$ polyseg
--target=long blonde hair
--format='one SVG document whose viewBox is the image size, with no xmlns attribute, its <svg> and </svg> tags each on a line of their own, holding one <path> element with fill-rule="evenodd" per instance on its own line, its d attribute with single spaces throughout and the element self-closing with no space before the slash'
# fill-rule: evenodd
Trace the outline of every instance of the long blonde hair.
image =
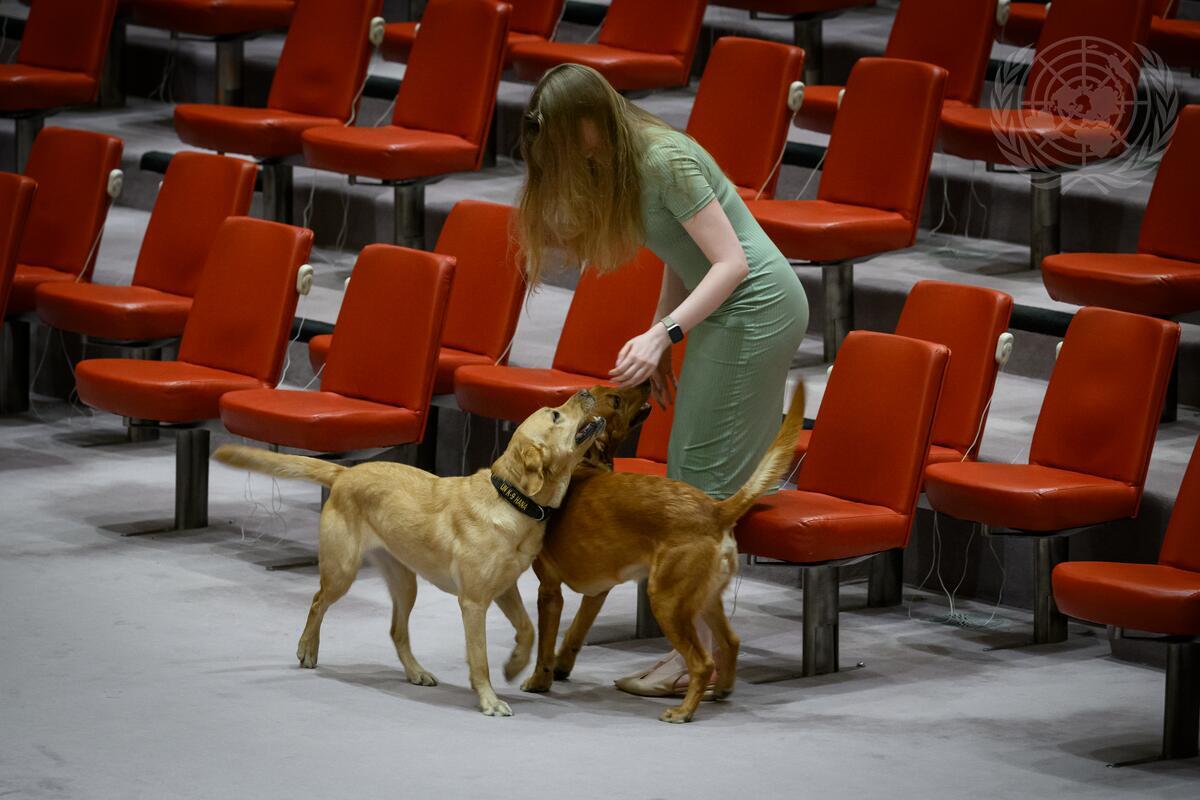
<svg viewBox="0 0 1200 800">
<path fill-rule="evenodd" d="M 651 128 L 670 129 L 663 121 L 625 100 L 597 70 L 578 64 L 562 64 L 548 71 L 536 85 L 524 116 L 519 146 L 529 171 L 518 203 L 517 230 L 530 284 L 539 282 L 550 249 L 560 251 L 572 265 L 610 271 L 631 260 L 644 241 L 641 189 L 641 159 L 647 145 L 647 131 Z M 602 143 L 597 153 L 588 157 L 582 125 L 587 122 L 593 125 Z"/>
</svg>

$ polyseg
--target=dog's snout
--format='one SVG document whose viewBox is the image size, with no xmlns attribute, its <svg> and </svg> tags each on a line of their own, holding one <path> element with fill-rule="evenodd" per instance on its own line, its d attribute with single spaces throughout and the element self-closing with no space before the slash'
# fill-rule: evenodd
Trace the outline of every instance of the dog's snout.
<svg viewBox="0 0 1200 800">
<path fill-rule="evenodd" d="M 579 399 L 588 413 L 594 408 L 596 402 L 595 397 L 588 389 L 582 389 L 576 395 Z"/>
</svg>

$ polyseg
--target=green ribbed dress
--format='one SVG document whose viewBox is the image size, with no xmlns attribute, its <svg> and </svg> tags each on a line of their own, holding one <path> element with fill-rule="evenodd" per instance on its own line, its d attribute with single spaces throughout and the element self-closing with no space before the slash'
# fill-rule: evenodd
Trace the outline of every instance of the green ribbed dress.
<svg viewBox="0 0 1200 800">
<path fill-rule="evenodd" d="M 695 289 L 712 265 L 682 225 L 715 198 L 730 220 L 748 259 L 749 274 L 720 307 L 688 333 L 687 351 L 679 383 L 668 455 L 668 476 L 688 483 L 719 499 L 733 494 L 748 478 L 778 431 L 785 383 L 791 361 L 807 329 L 808 303 L 802 286 L 788 262 L 752 216 L 734 186 L 701 146 L 684 134 L 672 131 L 654 132 L 642 164 L 642 204 L 647 246 L 677 274 L 688 291 Z"/>
</svg>

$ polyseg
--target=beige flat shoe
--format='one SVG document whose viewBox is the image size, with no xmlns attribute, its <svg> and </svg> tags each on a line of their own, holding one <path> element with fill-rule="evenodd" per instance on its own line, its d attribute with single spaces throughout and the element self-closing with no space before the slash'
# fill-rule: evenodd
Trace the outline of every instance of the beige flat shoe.
<svg viewBox="0 0 1200 800">
<path fill-rule="evenodd" d="M 673 674 L 666 674 L 656 679 L 648 679 L 665 662 L 661 662 L 648 671 L 638 674 L 624 677 L 614 681 L 614 685 L 620 690 L 633 695 L 645 697 L 672 697 L 683 698 L 686 694 L 690 676 L 685 669 Z M 701 699 L 708 700 L 713 699 L 716 675 L 715 670 L 708 683 Z"/>
</svg>

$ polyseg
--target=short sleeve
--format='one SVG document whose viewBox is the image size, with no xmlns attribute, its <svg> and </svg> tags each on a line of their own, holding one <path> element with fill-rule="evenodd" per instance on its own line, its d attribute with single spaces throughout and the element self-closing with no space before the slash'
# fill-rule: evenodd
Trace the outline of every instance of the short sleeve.
<svg viewBox="0 0 1200 800">
<path fill-rule="evenodd" d="M 673 143 L 660 145 L 656 154 L 656 165 L 662 173 L 660 187 L 662 204 L 678 222 L 686 222 L 716 198 L 716 193 L 697 155 Z"/>
</svg>

